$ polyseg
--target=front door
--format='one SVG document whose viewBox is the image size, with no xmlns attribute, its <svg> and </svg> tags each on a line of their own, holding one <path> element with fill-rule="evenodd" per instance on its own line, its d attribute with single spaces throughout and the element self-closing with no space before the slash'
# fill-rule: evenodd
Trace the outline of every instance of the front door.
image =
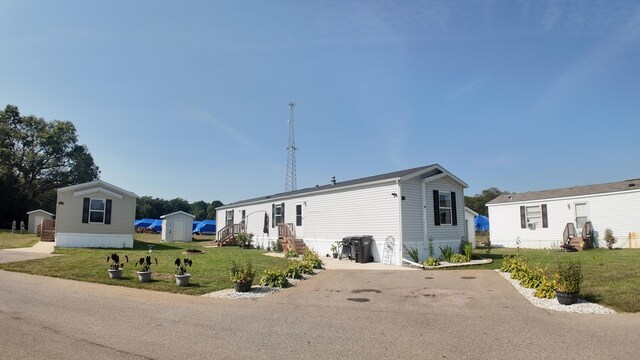
<svg viewBox="0 0 640 360">
<path fill-rule="evenodd" d="M 184 220 L 175 220 L 174 223 L 174 228 L 173 241 L 185 241 L 185 224 Z"/>
<path fill-rule="evenodd" d="M 295 233 L 297 238 L 299 239 L 303 239 L 303 204 L 301 203 L 295 205 L 295 215 L 296 213 L 295 222 Z"/>
<path fill-rule="evenodd" d="M 587 203 L 575 203 L 574 206 L 575 210 L 576 222 L 576 227 L 578 232 L 581 232 L 585 224 L 588 220 L 588 208 Z"/>
</svg>

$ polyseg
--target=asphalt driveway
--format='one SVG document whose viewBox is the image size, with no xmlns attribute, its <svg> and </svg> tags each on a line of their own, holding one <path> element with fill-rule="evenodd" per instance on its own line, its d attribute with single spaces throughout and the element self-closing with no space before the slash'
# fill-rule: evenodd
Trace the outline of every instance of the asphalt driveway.
<svg viewBox="0 0 640 360">
<path fill-rule="evenodd" d="M 603 358 L 636 359 L 640 348 L 637 341 L 640 322 L 639 314 L 593 315 L 558 313 L 533 307 L 494 271 L 386 271 L 328 270 L 285 291 L 256 300 L 233 300 L 197 297 L 110 286 L 0 271 L 0 347 L 5 358 L 63 358 L 67 359 L 148 358 L 211 358 L 292 359 L 311 358 L 330 359 L 345 358 L 496 359 Z"/>
</svg>

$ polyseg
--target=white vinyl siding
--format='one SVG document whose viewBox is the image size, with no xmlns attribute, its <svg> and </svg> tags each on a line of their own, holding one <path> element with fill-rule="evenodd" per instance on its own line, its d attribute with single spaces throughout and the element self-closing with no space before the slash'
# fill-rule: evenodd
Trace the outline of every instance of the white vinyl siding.
<svg viewBox="0 0 640 360">
<path fill-rule="evenodd" d="M 605 228 L 611 228 L 619 240 L 616 246 L 621 247 L 628 246 L 627 236 L 631 232 L 640 232 L 640 191 L 635 190 L 624 192 L 552 199 L 546 199 L 537 201 L 519 202 L 488 205 L 489 213 L 492 244 L 508 247 L 516 247 L 515 240 L 519 238 L 523 248 L 552 248 L 560 245 L 564 228 L 567 223 L 576 223 L 576 217 L 575 203 L 588 203 L 588 220 L 592 222 L 594 233 L 601 246 L 605 246 L 603 238 Z M 547 203 L 548 223 L 548 228 L 538 227 L 535 232 L 520 227 L 520 206 L 537 206 Z M 579 232 L 582 227 L 576 227 Z"/>
<path fill-rule="evenodd" d="M 438 247 L 442 245 L 450 245 L 457 249 L 461 238 L 465 236 L 464 225 L 464 194 L 463 189 L 447 178 L 443 178 L 436 180 L 424 183 L 425 207 L 425 215 L 427 226 L 427 240 L 430 236 L 433 239 L 436 252 L 436 256 L 438 256 Z M 456 211 L 457 225 L 435 226 L 435 222 L 433 190 L 450 192 L 455 192 L 456 200 Z"/>
</svg>

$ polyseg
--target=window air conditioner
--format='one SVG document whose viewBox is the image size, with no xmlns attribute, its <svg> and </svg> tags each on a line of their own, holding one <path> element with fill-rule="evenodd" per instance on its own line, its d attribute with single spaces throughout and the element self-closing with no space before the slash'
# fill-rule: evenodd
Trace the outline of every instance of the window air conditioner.
<svg viewBox="0 0 640 360">
<path fill-rule="evenodd" d="M 535 229 L 535 223 L 528 223 L 528 228 L 532 230 Z"/>
</svg>

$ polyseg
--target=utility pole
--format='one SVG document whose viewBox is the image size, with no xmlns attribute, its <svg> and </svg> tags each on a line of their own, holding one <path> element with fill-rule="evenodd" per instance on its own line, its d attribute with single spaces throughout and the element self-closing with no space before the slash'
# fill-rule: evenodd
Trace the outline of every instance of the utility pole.
<svg viewBox="0 0 640 360">
<path fill-rule="evenodd" d="M 294 111 L 294 106 L 297 105 L 293 102 L 290 102 L 289 105 L 290 112 L 290 116 L 288 121 L 289 127 L 289 136 L 287 150 L 288 154 L 287 159 L 287 165 L 285 185 L 285 192 L 297 190 L 296 167 L 296 157 L 295 153 L 298 149 L 295 144 L 295 134 Z"/>
</svg>

